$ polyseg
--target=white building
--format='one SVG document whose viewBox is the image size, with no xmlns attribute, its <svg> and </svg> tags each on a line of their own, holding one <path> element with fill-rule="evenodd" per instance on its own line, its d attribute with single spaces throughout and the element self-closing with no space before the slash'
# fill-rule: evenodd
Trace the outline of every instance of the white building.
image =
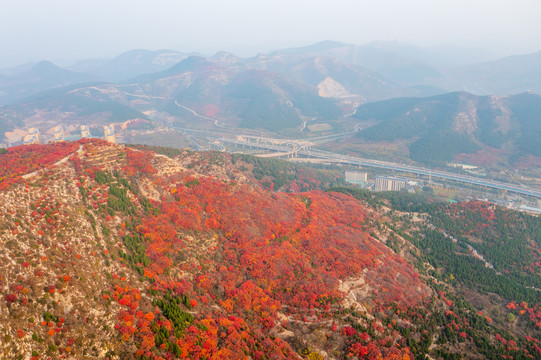
<svg viewBox="0 0 541 360">
<path fill-rule="evenodd" d="M 367 174 L 366 172 L 346 171 L 345 172 L 345 181 L 349 183 L 356 184 L 363 184 L 367 182 Z"/>
<path fill-rule="evenodd" d="M 116 142 L 114 131 L 114 125 L 112 125 L 106 126 L 108 125 L 104 126 L 105 140 L 109 142 L 114 143 Z"/>
<path fill-rule="evenodd" d="M 53 136 L 53 141 L 56 142 L 64 141 L 65 140 L 64 136 L 64 132 L 62 126 L 58 126 L 54 129 Z"/>
<path fill-rule="evenodd" d="M 81 137 L 84 138 L 90 138 L 91 136 L 90 130 L 88 125 L 81 125 L 80 129 L 81 131 Z"/>
<path fill-rule="evenodd" d="M 25 144 L 39 144 L 39 136 L 40 134 L 38 129 L 36 128 L 30 128 L 26 136 L 24 137 L 23 142 Z"/>
<path fill-rule="evenodd" d="M 375 178 L 374 191 L 400 191 L 406 187 L 407 180 L 403 178 L 390 177 L 380 176 L 376 176 Z"/>
</svg>

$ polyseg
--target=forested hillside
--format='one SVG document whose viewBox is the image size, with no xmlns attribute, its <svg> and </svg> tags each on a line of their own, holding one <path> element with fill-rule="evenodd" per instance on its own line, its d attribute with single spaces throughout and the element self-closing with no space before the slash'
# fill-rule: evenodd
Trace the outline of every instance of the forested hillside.
<svg viewBox="0 0 541 360">
<path fill-rule="evenodd" d="M 371 142 L 398 142 L 403 141 L 407 143 L 410 158 L 415 161 L 440 165 L 458 158 L 466 159 L 479 165 L 486 165 L 493 161 L 503 164 L 512 164 L 523 156 L 541 156 L 537 140 L 541 134 L 538 116 L 541 106 L 541 98 L 534 94 L 522 94 L 511 96 L 477 96 L 462 92 L 456 92 L 425 98 L 401 98 L 361 105 L 353 117 L 362 122 L 370 122 L 375 124 L 359 132 L 359 137 Z M 493 160 L 491 154 L 498 154 Z"/>
<path fill-rule="evenodd" d="M 2 358 L 217 359 L 380 359 L 445 358 L 531 358 L 539 356 L 539 302 L 528 282 L 539 275 L 539 220 L 478 203 L 444 206 L 427 199 L 399 193 L 383 196 L 342 188 L 328 190 L 330 186 L 342 184 L 333 170 L 319 171 L 285 163 L 222 153 L 207 153 L 141 146 L 125 147 L 94 139 L 72 143 L 12 148 L 0 154 L 0 162 L 6 166 L 1 178 L 0 225 L 0 329 Z M 483 264 L 462 247 L 473 244 L 495 267 L 480 269 Z M 506 245 L 496 252 L 490 245 L 500 241 Z M 478 302 L 470 295 L 481 284 Z M 482 299 L 493 293 L 496 298 L 490 304 Z M 511 257 L 513 262 L 500 263 L 503 257 Z M 528 290 L 514 293 L 513 286 Z"/>
</svg>

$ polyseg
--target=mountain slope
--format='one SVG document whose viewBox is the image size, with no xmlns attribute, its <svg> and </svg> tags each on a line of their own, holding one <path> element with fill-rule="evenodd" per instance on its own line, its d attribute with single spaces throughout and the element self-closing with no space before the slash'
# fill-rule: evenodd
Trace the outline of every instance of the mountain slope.
<svg viewBox="0 0 541 360">
<path fill-rule="evenodd" d="M 67 354 L 79 358 L 83 355 L 124 358 L 128 356 L 187 355 L 198 358 L 227 358 L 239 350 L 256 357 L 295 358 L 310 346 L 284 327 L 289 323 L 295 328 L 312 322 L 324 324 L 331 333 L 332 316 L 343 295 L 342 279 L 361 277 L 364 291 L 374 291 L 358 309 L 383 301 L 395 301 L 406 306 L 420 304 L 428 295 L 411 267 L 384 245 L 360 229 L 367 218 L 360 204 L 348 196 L 315 192 L 298 195 L 263 191 L 248 177 L 236 175 L 226 156 L 217 158 L 226 178 L 202 175 L 184 166 L 195 160 L 190 153 L 182 153 L 177 161 L 143 151 L 125 149 L 102 142 L 87 141 L 73 144 L 69 161 L 61 161 L 67 152 L 58 150 L 43 155 L 58 165 L 43 172 L 10 181 L 3 190 L 1 244 L 5 251 L 3 264 L 15 264 L 2 270 L 2 331 L 10 336 L 1 348 L 4 354 Z M 30 159 L 20 171 L 23 175 L 34 169 L 44 149 L 19 147 L 0 156 L 8 165 L 22 155 Z M 409 354 L 408 348 L 372 346 L 371 352 Z M 400 279 L 377 280 L 384 269 L 391 269 Z M 347 350 L 343 341 L 329 342 L 338 352 Z M 25 201 L 15 201 L 25 193 Z M 52 149 L 60 149 L 58 145 L 48 145 Z M 388 295 L 383 287 L 394 291 Z"/>
<path fill-rule="evenodd" d="M 247 71 L 238 75 L 227 87 L 226 95 L 228 99 L 238 106 L 244 104 L 239 117 L 242 119 L 239 126 L 247 128 L 260 128 L 282 133 L 285 129 L 302 126 L 303 117 L 330 119 L 337 118 L 342 114 L 341 110 L 332 99 L 322 98 L 314 89 L 300 83 L 296 83 L 279 75 L 261 71 Z"/>
<path fill-rule="evenodd" d="M 290 80 L 279 74 L 227 66 L 201 57 L 192 56 L 165 70 L 155 73 L 143 75 L 127 80 L 125 84 L 97 84 L 89 87 L 71 88 L 64 93 L 56 93 L 56 102 L 68 104 L 72 101 L 86 101 L 96 104 L 96 112 L 101 105 L 116 103 L 120 107 L 131 107 L 139 111 L 162 112 L 175 116 L 178 123 L 194 127 L 207 126 L 218 121 L 225 125 L 235 127 L 239 126 L 276 131 L 300 127 L 305 117 L 324 118 L 337 118 L 343 113 L 334 100 L 320 97 L 316 88 Z M 25 107 L 32 108 L 32 103 L 25 103 Z"/>
<path fill-rule="evenodd" d="M 432 79 L 442 78 L 442 74 L 435 68 L 424 61 L 401 53 L 398 49 L 382 44 L 376 43 L 361 45 L 346 44 L 334 42 L 323 42 L 311 46 L 274 52 L 272 55 L 285 55 L 291 57 L 327 57 L 335 59 L 345 63 L 360 66 L 381 74 L 395 82 L 404 86 L 422 84 Z"/>
<path fill-rule="evenodd" d="M 494 96 L 481 97 L 465 93 L 458 92 L 426 98 L 405 98 L 373 103 L 360 106 L 354 116 L 358 120 L 378 123 L 360 132 L 362 138 L 372 141 L 408 141 L 411 158 L 416 161 L 438 163 L 453 160 L 454 156 L 464 153 L 475 153 L 479 150 L 498 149 L 501 157 L 498 161 L 514 160 L 523 155 L 541 156 L 541 152 L 536 139 L 541 135 L 541 128 L 536 115 L 541 108 L 541 97 L 531 94 L 525 94 L 506 97 Z"/>
<path fill-rule="evenodd" d="M 33 66 L 30 70 L 16 75 L 6 76 L 0 76 L 0 105 L 12 103 L 31 96 L 48 89 L 57 88 L 74 84 L 95 81 L 99 78 L 90 74 L 73 72 L 59 67 L 47 61 L 42 61 Z"/>
<path fill-rule="evenodd" d="M 468 91 L 483 95 L 491 94 L 510 95 L 528 91 L 541 95 L 541 51 L 530 54 L 510 56 L 499 60 L 474 64 L 458 68 L 450 75 L 461 82 L 456 85 Z"/>
<path fill-rule="evenodd" d="M 75 71 L 82 71 L 94 74 L 99 77 L 108 81 L 117 82 L 145 74 L 152 73 L 164 70 L 172 66 L 188 56 L 173 50 L 162 50 L 154 51 L 139 49 L 126 52 L 112 59 L 108 60 L 81 61 L 68 68 Z"/>
<path fill-rule="evenodd" d="M 80 142 L 15 147 L 0 155 L 0 192 L 0 268 L 0 330 L 3 336 L 0 351 L 1 357 L 142 358 L 181 358 L 210 359 L 239 358 L 312 359 L 365 357 L 371 359 L 395 359 L 463 356 L 492 359 L 536 353 L 536 330 L 526 327 L 530 337 L 520 338 L 467 303 L 447 281 L 453 263 L 441 262 L 441 251 L 468 266 L 479 266 L 473 255 L 445 251 L 453 242 L 423 222 L 411 224 L 412 210 L 433 214 L 438 226 L 447 226 L 442 216 L 460 214 L 461 209 L 439 213 L 412 195 L 390 194 L 389 198 L 352 191 L 314 191 L 291 193 L 265 190 L 253 175 L 265 173 L 266 181 L 297 173 L 289 182 L 291 190 L 303 183 L 316 188 L 327 181 L 323 173 L 290 165 L 288 171 L 278 162 L 220 153 L 199 153 L 162 148 L 127 148 L 97 140 L 85 140 Z M 497 230 L 493 213 L 467 205 L 474 215 L 479 213 Z M 519 263 L 506 268 L 514 273 L 533 257 L 512 255 Z M 535 327 L 538 304 L 525 305 Z M 536 291 L 531 289 L 511 300 L 520 301 Z M 399 253 L 415 261 L 422 276 Z M 514 217 L 518 232 L 525 218 Z M 532 231 L 537 230 L 535 219 L 529 219 Z M 538 253 L 533 244 L 522 249 Z M 492 260 L 502 255 L 490 253 Z"/>
<path fill-rule="evenodd" d="M 35 127 L 42 131 L 46 131 L 60 124 L 66 128 L 86 124 L 97 127 L 114 122 L 121 122 L 134 119 L 148 119 L 145 115 L 127 105 L 104 96 L 99 96 L 99 93 L 94 91 L 94 86 L 88 87 L 75 86 L 45 91 L 31 97 L 20 103 L 6 106 L 0 108 L 0 140 L 4 137 L 5 133 L 14 129 Z M 93 91 L 92 96 L 87 96 L 79 91 L 84 88 L 88 92 Z"/>
<path fill-rule="evenodd" d="M 152 88 L 154 93 L 172 98 L 166 109 L 174 114 L 186 114 L 178 104 L 184 105 L 208 116 L 208 108 L 217 109 L 218 113 L 213 115 L 223 119 L 230 125 L 276 131 L 301 126 L 302 116 L 325 117 L 337 117 L 342 113 L 333 101 L 318 96 L 316 89 L 289 79 L 281 75 L 272 72 L 252 70 L 234 66 L 222 66 L 220 61 L 216 62 L 199 57 L 191 57 L 165 71 L 141 77 L 135 80 L 143 88 Z"/>
<path fill-rule="evenodd" d="M 284 75 L 290 79 L 319 88 L 320 94 L 329 97 L 338 97 L 353 98 L 358 97 L 361 102 L 379 100 L 408 95 L 415 95 L 414 91 L 410 89 L 404 89 L 381 75 L 375 72 L 359 66 L 351 65 L 329 57 L 309 57 L 296 59 L 281 55 L 271 56 L 261 55 L 253 59 L 249 59 L 245 62 L 245 66 L 262 70 L 274 72 Z M 332 92 L 327 94 L 321 90 L 321 84 L 329 79 L 343 86 L 348 92 L 343 96 L 335 96 Z"/>
</svg>

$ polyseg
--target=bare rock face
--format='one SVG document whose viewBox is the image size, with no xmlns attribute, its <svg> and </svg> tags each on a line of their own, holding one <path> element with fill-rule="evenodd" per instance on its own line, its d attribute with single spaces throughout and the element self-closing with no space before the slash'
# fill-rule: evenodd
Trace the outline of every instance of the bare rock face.
<svg viewBox="0 0 541 360">
<path fill-rule="evenodd" d="M 502 96 L 491 96 L 491 103 L 494 107 L 500 111 L 500 115 L 495 118 L 495 122 L 499 125 L 495 130 L 500 132 L 506 136 L 512 128 L 512 118 L 511 120 L 512 113 L 510 109 L 506 105 L 504 100 L 508 97 Z"/>
<path fill-rule="evenodd" d="M 318 92 L 319 96 L 324 97 L 333 97 L 335 98 L 350 97 L 351 95 L 341 84 L 330 77 L 328 77 L 318 84 Z"/>
<path fill-rule="evenodd" d="M 478 128 L 478 124 L 477 109 L 475 104 L 472 100 L 468 99 L 464 99 L 463 110 L 459 112 L 455 115 L 454 122 L 454 131 L 459 134 L 466 135 L 464 134 L 471 135 Z"/>
</svg>

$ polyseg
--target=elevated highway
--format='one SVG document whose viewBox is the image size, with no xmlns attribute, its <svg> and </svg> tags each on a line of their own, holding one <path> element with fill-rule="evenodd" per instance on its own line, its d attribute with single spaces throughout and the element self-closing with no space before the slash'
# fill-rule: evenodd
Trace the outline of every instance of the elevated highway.
<svg viewBox="0 0 541 360">
<path fill-rule="evenodd" d="M 445 180 L 449 180 L 501 190 L 534 197 L 541 200 L 541 190 L 534 189 L 524 186 L 512 184 L 439 170 L 430 169 L 425 167 L 415 166 L 383 161 L 349 156 L 310 148 L 312 143 L 306 140 L 299 140 L 279 139 L 262 137 L 225 134 L 188 129 L 177 129 L 185 133 L 196 136 L 231 144 L 237 147 L 245 147 L 273 152 L 275 154 L 266 154 L 260 156 L 269 157 L 285 157 L 299 161 L 303 161 L 302 157 L 306 158 L 306 162 L 312 162 L 316 159 L 327 161 L 331 163 L 371 167 L 425 176 L 430 179 L 437 178 Z"/>
<path fill-rule="evenodd" d="M 328 159 L 335 163 L 365 166 L 379 168 L 401 172 L 425 176 L 429 178 L 438 178 L 446 180 L 450 180 L 502 190 L 535 197 L 541 199 L 541 191 L 524 186 L 517 185 L 486 179 L 443 171 L 414 166 L 382 161 L 354 157 L 326 152 L 319 150 L 300 150 L 299 154 L 304 155 L 310 158 Z"/>
</svg>

